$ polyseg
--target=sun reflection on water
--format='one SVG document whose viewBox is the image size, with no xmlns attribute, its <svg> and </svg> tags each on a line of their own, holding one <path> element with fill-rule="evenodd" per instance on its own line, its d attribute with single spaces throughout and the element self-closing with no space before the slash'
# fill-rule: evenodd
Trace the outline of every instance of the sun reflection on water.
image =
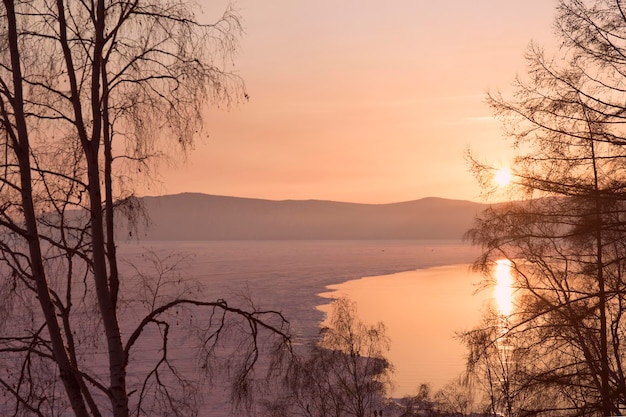
<svg viewBox="0 0 626 417">
<path fill-rule="evenodd" d="M 505 258 L 500 260 L 496 261 L 496 266 L 495 273 L 496 285 L 494 291 L 494 296 L 497 303 L 499 313 L 504 316 L 508 316 L 511 314 L 513 306 L 512 287 L 511 262 Z"/>
</svg>

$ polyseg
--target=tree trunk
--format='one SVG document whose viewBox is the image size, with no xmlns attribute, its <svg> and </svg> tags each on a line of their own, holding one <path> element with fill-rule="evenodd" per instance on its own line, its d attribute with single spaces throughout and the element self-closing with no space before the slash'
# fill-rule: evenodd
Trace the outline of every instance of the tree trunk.
<svg viewBox="0 0 626 417">
<path fill-rule="evenodd" d="M 36 217 L 32 195 L 32 182 L 30 160 L 30 146 L 23 104 L 22 80 L 16 17 L 13 0 L 3 0 L 6 11 L 6 17 L 8 25 L 8 40 L 11 58 L 11 69 L 14 92 L 13 105 L 16 132 L 12 135 L 13 148 L 18 161 L 20 176 L 21 200 L 26 231 L 26 239 L 28 243 L 32 277 L 35 281 L 36 291 L 49 334 L 52 347 L 52 352 L 59 369 L 60 376 L 72 408 L 77 417 L 88 417 L 89 415 L 81 393 L 80 385 L 65 348 L 62 334 L 51 297 L 43 263 Z"/>
</svg>

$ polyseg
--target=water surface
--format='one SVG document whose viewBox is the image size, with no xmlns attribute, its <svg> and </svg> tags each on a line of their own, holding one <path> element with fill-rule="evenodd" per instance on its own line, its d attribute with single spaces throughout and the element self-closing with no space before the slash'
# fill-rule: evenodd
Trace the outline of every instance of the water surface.
<svg viewBox="0 0 626 417">
<path fill-rule="evenodd" d="M 470 272 L 468 264 L 444 266 L 352 280 L 341 284 L 328 286 L 331 291 L 321 294 L 327 297 L 345 296 L 356 302 L 360 318 L 368 324 L 384 322 L 391 342 L 391 348 L 388 357 L 394 366 L 394 396 L 414 395 L 420 383 L 429 382 L 435 390 L 464 372 L 466 351 L 454 332 L 470 329 L 478 324 L 481 307 L 491 298 L 489 292 L 482 292 L 475 295 L 476 285 L 481 279 L 479 274 Z M 327 312 L 330 306 L 326 305 L 320 308 Z"/>
</svg>

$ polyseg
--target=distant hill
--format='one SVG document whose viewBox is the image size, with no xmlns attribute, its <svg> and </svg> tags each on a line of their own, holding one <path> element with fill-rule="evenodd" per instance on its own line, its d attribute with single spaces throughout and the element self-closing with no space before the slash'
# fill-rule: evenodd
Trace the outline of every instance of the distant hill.
<svg viewBox="0 0 626 417">
<path fill-rule="evenodd" d="M 192 193 L 142 198 L 151 222 L 150 227 L 141 227 L 138 232 L 140 240 L 241 240 L 356 239 L 460 239 L 467 229 L 471 227 L 474 217 L 484 209 L 486 205 L 467 201 L 430 198 L 391 204 L 361 204 L 314 200 L 292 200 L 278 201 L 220 196 Z"/>
</svg>

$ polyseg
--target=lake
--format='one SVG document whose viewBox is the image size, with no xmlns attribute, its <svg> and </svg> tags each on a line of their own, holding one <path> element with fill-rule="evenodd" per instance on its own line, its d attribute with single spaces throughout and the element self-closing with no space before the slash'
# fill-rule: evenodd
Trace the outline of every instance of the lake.
<svg viewBox="0 0 626 417">
<path fill-rule="evenodd" d="M 423 382 L 429 382 L 434 390 L 440 388 L 464 372 L 466 351 L 460 341 L 454 337 L 455 332 L 469 329 L 478 324 L 481 307 L 492 298 L 485 292 L 474 295 L 476 285 L 481 279 L 479 274 L 470 272 L 468 263 L 430 268 L 380 276 L 368 277 L 328 286 L 329 292 L 321 293 L 325 297 L 345 296 L 356 302 L 361 320 L 368 324 L 384 322 L 391 345 L 387 356 L 395 367 L 393 396 L 398 397 L 416 393 L 416 388 Z M 325 313 L 330 309 L 328 304 L 320 307 Z"/>
<path fill-rule="evenodd" d="M 158 277 L 163 270 L 173 285 L 161 283 L 163 292 L 179 292 L 179 287 L 199 284 L 207 301 L 226 299 L 232 307 L 247 307 L 250 298 L 258 309 L 279 310 L 289 321 L 295 344 L 314 342 L 325 314 L 317 308 L 329 300 L 319 295 L 333 289 L 337 294 L 344 292 L 357 302 L 362 319 L 367 322 L 384 321 L 393 342 L 389 357 L 396 367 L 396 395 L 413 392 L 421 382 L 430 382 L 436 387 L 452 377 L 462 368 L 463 351 L 452 337 L 452 332 L 473 326 L 480 298 L 472 297 L 474 278 L 467 273 L 467 264 L 477 258 L 478 250 L 458 241 L 230 241 L 136 242 L 131 241 L 118 244 L 122 288 L 121 298 L 123 306 L 121 328 L 127 338 L 139 317 L 137 298 L 141 290 L 138 270 L 145 277 Z M 129 383 L 135 383 L 149 370 L 160 353 L 160 330 L 153 326 L 142 333 L 145 337 L 133 349 L 129 366 Z M 190 339 L 171 336 L 168 356 L 180 371 L 194 371 L 196 366 Z M 224 384 L 220 382 L 212 392 L 203 392 L 202 416 L 225 416 L 229 414 Z M 106 373 L 106 346 L 88 344 L 80 360 L 102 374 Z M 97 401 L 106 401 L 98 396 Z"/>
<path fill-rule="evenodd" d="M 325 302 L 319 295 L 330 285 L 338 284 L 363 277 L 384 275 L 400 272 L 470 262 L 474 260 L 478 253 L 476 249 L 457 241 L 277 241 L 204 241 L 123 243 L 119 249 L 123 272 L 131 278 L 133 273 L 130 264 L 138 265 L 149 273 L 154 272 L 152 265 L 146 264 L 145 255 L 149 251 L 161 258 L 174 255 L 184 257 L 177 270 L 183 280 L 199 282 L 203 285 L 209 298 L 223 298 L 230 301 L 249 296 L 260 309 L 280 309 L 290 321 L 292 331 L 303 340 L 309 340 L 317 335 L 324 314 L 315 308 Z"/>
<path fill-rule="evenodd" d="M 288 320 L 296 344 L 312 343 L 318 334 L 324 315 L 317 307 L 329 301 L 319 295 L 331 289 L 348 292 L 357 303 L 365 321 L 385 321 L 393 344 L 390 358 L 397 368 L 396 382 L 400 390 L 409 392 L 421 382 L 437 383 L 455 372 L 463 357 L 450 337 L 452 332 L 471 324 L 474 308 L 471 298 L 471 279 L 460 264 L 468 264 L 479 255 L 476 249 L 457 241 L 233 241 L 137 242 L 129 241 L 118 244 L 122 288 L 120 304 L 124 306 L 121 312 L 121 329 L 125 338 L 133 331 L 143 313 L 139 300 L 142 289 L 140 276 L 168 278 L 158 281 L 165 300 L 185 286 L 201 285 L 204 300 L 226 299 L 231 307 L 247 308 L 250 299 L 258 309 L 281 311 Z M 160 327 L 152 326 L 142 332 L 142 339 L 133 348 L 128 370 L 130 384 L 136 387 L 162 352 Z M 169 334 L 168 356 L 180 372 L 195 372 L 197 365 L 194 354 L 193 340 L 174 330 L 179 327 L 177 320 Z M 227 385 L 220 380 L 212 391 L 202 391 L 202 416 L 229 416 Z M 106 375 L 106 344 L 88 341 L 78 359 L 97 374 Z M 368 300 L 367 293 L 376 293 L 378 300 Z M 466 312 L 462 323 L 455 311 Z M 7 410 L 0 400 L 0 415 Z M 96 402 L 107 401 L 100 395 L 96 395 Z M 91 300 L 83 306 L 88 313 Z"/>
<path fill-rule="evenodd" d="M 328 302 L 319 295 L 328 296 L 328 290 L 344 293 L 357 303 L 362 319 L 368 323 L 385 322 L 392 345 L 389 357 L 395 367 L 395 395 L 411 394 L 421 382 L 430 382 L 436 389 L 463 370 L 464 352 L 459 342 L 453 338 L 454 332 L 477 325 L 482 298 L 473 294 L 478 277 L 469 273 L 468 265 L 478 254 L 477 249 L 457 241 L 186 241 L 182 242 L 159 242 L 127 243 L 120 246 L 126 273 L 130 273 L 129 264 L 134 263 L 150 271 L 150 265 L 145 263 L 145 253 L 151 252 L 162 258 L 174 255 L 182 258 L 179 274 L 186 280 L 199 282 L 205 287 L 210 298 L 223 298 L 231 302 L 249 296 L 259 308 L 280 310 L 291 323 L 292 332 L 298 337 L 297 342 L 313 341 L 325 316 L 317 307 Z"/>
</svg>

